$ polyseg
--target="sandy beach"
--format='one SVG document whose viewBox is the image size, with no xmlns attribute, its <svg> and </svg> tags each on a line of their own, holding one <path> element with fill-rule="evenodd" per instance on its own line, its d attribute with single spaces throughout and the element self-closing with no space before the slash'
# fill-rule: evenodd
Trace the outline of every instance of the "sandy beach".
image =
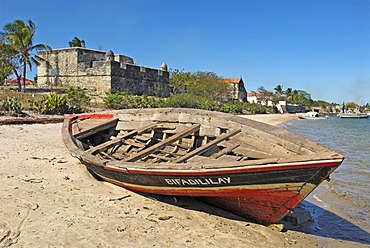
<svg viewBox="0 0 370 248">
<path fill-rule="evenodd" d="M 70 156 L 61 139 L 61 123 L 47 124 L 5 125 L 0 126 L 0 176 L 1 180 L 0 195 L 0 247 L 174 247 L 346 247 L 367 247 L 366 245 L 308 234 L 304 230 L 296 231 L 288 229 L 283 232 L 276 231 L 193 199 L 185 197 L 169 197 L 138 194 L 105 182 L 99 181 L 89 174 L 84 166 L 76 159 Z M 254 115 L 245 117 L 275 125 L 296 118 L 295 115 Z"/>
</svg>

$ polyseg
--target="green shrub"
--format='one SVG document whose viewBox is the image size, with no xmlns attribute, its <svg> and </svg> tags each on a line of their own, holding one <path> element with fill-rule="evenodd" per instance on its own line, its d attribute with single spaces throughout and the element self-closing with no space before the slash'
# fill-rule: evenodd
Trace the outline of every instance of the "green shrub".
<svg viewBox="0 0 370 248">
<path fill-rule="evenodd" d="M 55 93 L 53 93 L 49 95 L 45 95 L 38 101 L 34 101 L 32 106 L 34 110 L 41 114 L 61 114 L 70 113 L 69 108 L 67 102 L 67 95 L 62 95 Z"/>
<path fill-rule="evenodd" d="M 43 95 L 40 100 L 30 100 L 29 103 L 33 110 L 40 114 L 58 114 L 60 115 L 70 113 L 79 113 L 83 111 L 83 107 L 89 104 L 90 99 L 82 89 L 78 87 L 78 88 L 69 87 L 66 91 L 66 94 L 62 94 L 52 93 L 47 95 Z"/>
<path fill-rule="evenodd" d="M 89 103 L 90 99 L 83 90 L 79 87 L 76 88 L 72 87 L 68 87 L 66 91 L 67 95 L 66 97 L 67 99 L 67 103 L 69 111 L 70 112 L 79 113 L 83 111 L 84 106 L 87 106 Z"/>
<path fill-rule="evenodd" d="M 221 103 L 211 99 L 192 94 L 186 93 L 176 94 L 166 99 L 155 97 L 149 97 L 145 95 L 141 96 L 137 96 L 124 92 L 117 92 L 112 94 L 108 94 L 104 99 L 104 102 L 107 107 L 115 109 L 142 108 L 156 108 L 161 107 L 184 108 L 191 108 L 208 110 L 213 111 L 217 111 L 235 114 L 258 114 L 273 113 L 276 111 L 272 108 L 258 104 L 235 101 L 227 103 Z"/>
<path fill-rule="evenodd" d="M 261 114 L 272 113 L 276 113 L 275 109 L 271 107 L 264 106 L 260 104 L 244 102 L 236 101 L 232 101 L 234 102 L 227 103 L 223 105 L 221 111 L 223 112 L 235 114 Z"/>
<path fill-rule="evenodd" d="M 203 100 L 203 98 L 202 97 L 187 93 L 184 93 L 180 94 L 176 94 L 167 99 L 166 104 L 167 107 L 182 108 L 194 108 L 199 109 Z"/>
<path fill-rule="evenodd" d="M 119 109 L 140 108 L 154 108 L 163 107 L 165 104 L 165 100 L 162 98 L 155 97 L 151 97 L 146 95 L 139 96 L 133 95 L 127 92 L 115 92 L 117 93 L 108 94 L 103 100 L 107 107 L 115 109 Z"/>
<path fill-rule="evenodd" d="M 125 108 L 123 107 L 125 104 L 125 95 L 127 95 L 127 93 L 125 92 L 118 92 L 111 94 L 112 93 L 108 93 L 106 97 L 103 100 L 107 107 L 115 109 Z"/>
<path fill-rule="evenodd" d="M 243 114 L 247 111 L 248 107 L 248 105 L 244 102 L 236 101 L 232 101 L 234 102 L 227 103 L 222 106 L 222 110 L 221 111 L 223 112 L 237 114 Z"/>
<path fill-rule="evenodd" d="M 0 109 L 4 111 L 9 113 L 11 115 L 20 115 L 22 112 L 22 105 L 20 100 L 16 97 L 8 97 L 5 99 L 0 101 Z"/>
</svg>

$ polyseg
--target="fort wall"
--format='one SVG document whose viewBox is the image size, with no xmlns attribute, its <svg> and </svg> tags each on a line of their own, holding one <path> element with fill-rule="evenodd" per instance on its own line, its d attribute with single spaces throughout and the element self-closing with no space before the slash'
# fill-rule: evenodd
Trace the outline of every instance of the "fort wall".
<svg viewBox="0 0 370 248">
<path fill-rule="evenodd" d="M 69 48 L 65 49 L 60 49 L 49 52 L 41 51 L 38 55 L 45 60 L 38 66 L 37 81 L 40 86 L 56 85 L 71 86 L 84 88 L 99 95 L 104 95 L 108 92 L 126 91 L 138 95 L 144 94 L 154 96 L 168 97 L 170 95 L 169 74 L 168 70 L 156 69 L 135 65 L 133 63 L 133 59 L 124 55 L 114 55 L 112 51 L 105 52 L 81 48 Z"/>
</svg>

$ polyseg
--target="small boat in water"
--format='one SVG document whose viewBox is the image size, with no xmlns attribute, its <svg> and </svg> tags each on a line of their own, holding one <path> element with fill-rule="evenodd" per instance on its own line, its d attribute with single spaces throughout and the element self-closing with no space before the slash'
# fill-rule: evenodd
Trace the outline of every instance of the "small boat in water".
<svg viewBox="0 0 370 248">
<path fill-rule="evenodd" d="M 294 134 L 283 129 L 229 114 L 201 110 L 174 108 L 164 108 L 162 109 L 130 109 L 99 113 L 71 115 L 66 115 L 63 126 L 62 135 L 65 144 L 69 151 L 83 163 L 92 174 L 104 180 L 137 192 L 163 195 L 199 197 L 203 201 L 266 225 L 277 222 L 289 212 L 322 182 L 329 179 L 329 175 L 343 162 L 343 156 L 321 145 L 301 136 Z"/>
<path fill-rule="evenodd" d="M 297 113 L 297 117 L 300 119 L 306 119 L 315 120 L 322 119 L 326 119 L 329 117 L 325 116 L 320 116 L 318 112 L 312 111 L 308 111 L 310 112 L 302 113 Z"/>
<path fill-rule="evenodd" d="M 355 113 L 351 111 L 347 111 L 343 112 L 337 115 L 341 118 L 369 118 L 369 115 L 366 113 Z"/>
</svg>

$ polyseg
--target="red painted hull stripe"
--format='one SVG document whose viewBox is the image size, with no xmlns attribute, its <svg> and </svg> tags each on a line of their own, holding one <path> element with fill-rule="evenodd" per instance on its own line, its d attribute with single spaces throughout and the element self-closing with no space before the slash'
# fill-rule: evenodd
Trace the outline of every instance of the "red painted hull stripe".
<svg viewBox="0 0 370 248">
<path fill-rule="evenodd" d="M 127 168 L 123 169 L 116 167 L 110 167 L 109 164 L 104 168 L 107 170 L 114 171 L 122 173 L 127 173 L 147 175 L 211 175 L 237 173 L 264 172 L 263 171 L 289 170 L 298 169 L 302 169 L 318 167 L 338 167 L 342 162 L 342 160 L 336 160 L 330 161 L 326 160 L 324 161 L 304 162 L 300 163 L 282 164 L 262 165 L 257 167 L 255 166 L 252 168 L 245 167 L 241 169 L 234 169 L 230 168 L 220 169 L 196 170 L 193 171 L 189 170 L 157 170 L 143 169 Z"/>
</svg>

